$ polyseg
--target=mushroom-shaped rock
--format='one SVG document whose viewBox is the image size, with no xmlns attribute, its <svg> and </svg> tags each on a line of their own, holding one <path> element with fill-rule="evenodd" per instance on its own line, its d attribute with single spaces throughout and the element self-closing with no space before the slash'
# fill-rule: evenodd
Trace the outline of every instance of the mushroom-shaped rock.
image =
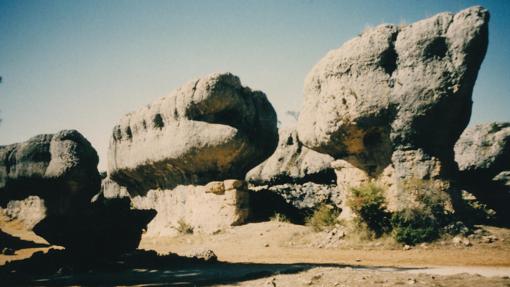
<svg viewBox="0 0 510 287">
<path fill-rule="evenodd" d="M 393 25 L 385 24 L 368 30 L 337 49 L 329 52 L 312 70 L 305 81 L 304 93 L 305 99 L 298 123 L 298 136 L 306 146 L 319 152 L 327 153 L 345 162 L 336 162 L 337 184 L 342 191 L 347 191 L 352 187 L 375 180 L 388 189 L 386 196 L 390 210 L 404 208 L 417 198 L 410 185 L 431 185 L 441 193 L 455 191 L 449 178 L 457 172 L 454 156 L 453 146 L 468 123 L 471 113 L 473 87 L 487 48 L 489 12 L 482 7 L 476 6 L 464 10 L 456 14 L 442 13 L 409 25 Z M 453 209 L 450 201 L 445 203 L 446 209 Z M 347 207 L 342 212 L 348 214 Z"/>
<path fill-rule="evenodd" d="M 94 194 L 99 191 L 101 178 L 97 169 L 98 159 L 97 153 L 90 143 L 77 130 L 66 130 L 53 134 L 47 134 L 35 136 L 24 142 L 0 147 L 0 206 L 9 209 L 9 206 L 19 206 L 19 204 L 7 204 L 26 199 L 33 201 L 35 195 L 44 201 L 45 209 L 37 203 L 36 210 L 45 210 L 49 214 L 65 215 L 87 205 Z M 11 214 L 18 214 L 21 212 L 14 212 Z M 31 222 L 31 226 L 37 222 Z M 6 212 L 7 215 L 12 213 Z"/>
<path fill-rule="evenodd" d="M 453 163 L 453 146 L 469 121 L 472 103 L 471 96 L 476 77 L 487 48 L 489 12 L 478 6 L 461 11 L 457 14 L 442 13 L 409 25 L 382 25 L 368 30 L 337 49 L 329 52 L 312 70 L 306 78 L 304 91 L 305 99 L 298 126 L 299 137 L 305 145 L 317 151 L 327 153 L 337 158 L 345 158 L 354 165 L 372 174 L 381 172 L 391 161 L 392 152 L 396 149 L 419 149 L 448 163 Z"/>
<path fill-rule="evenodd" d="M 169 95 L 160 99 L 145 107 L 124 116 L 113 130 L 108 155 L 108 174 L 111 179 L 128 188 L 131 194 L 142 194 L 153 188 L 171 189 L 180 184 L 204 184 L 211 181 L 231 178 L 243 179 L 247 171 L 269 157 L 276 148 L 278 137 L 276 125 L 276 114 L 265 94 L 242 86 L 238 77 L 228 73 L 210 75 L 186 84 Z"/>
</svg>

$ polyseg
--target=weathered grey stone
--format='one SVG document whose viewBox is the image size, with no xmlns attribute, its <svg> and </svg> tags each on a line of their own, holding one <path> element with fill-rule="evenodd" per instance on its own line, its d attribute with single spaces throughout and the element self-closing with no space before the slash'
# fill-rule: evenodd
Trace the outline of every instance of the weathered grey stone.
<svg viewBox="0 0 510 287">
<path fill-rule="evenodd" d="M 229 228 L 230 226 L 237 225 L 244 223 L 249 214 L 249 192 L 246 187 L 245 183 L 234 183 L 230 180 L 212 182 L 206 185 L 180 185 L 171 190 L 149 190 L 146 195 L 142 196 L 137 195 L 132 197 L 132 203 L 135 209 L 153 209 L 157 211 L 156 217 L 152 220 L 148 226 L 147 231 L 147 236 L 156 236 L 175 235 L 182 231 L 182 224 L 186 225 L 195 232 L 202 233 L 212 233 Z M 239 188 L 231 188 L 237 186 Z"/>
<path fill-rule="evenodd" d="M 288 203 L 300 210 L 309 212 L 324 204 L 330 204 L 337 207 L 341 207 L 341 196 L 337 188 L 336 184 L 319 184 L 311 182 L 307 182 L 302 184 L 296 184 L 288 183 L 269 186 L 264 186 L 265 189 L 279 195 Z M 257 188 L 260 189 L 261 185 Z"/>
<path fill-rule="evenodd" d="M 487 179 L 491 179 L 504 171 L 510 171 L 510 123 L 488 123 L 474 126 L 465 130 L 455 145 L 455 159 L 459 166 L 460 171 L 470 176 Z"/>
<path fill-rule="evenodd" d="M 272 185 L 290 183 L 302 183 L 311 181 L 313 182 L 331 184 L 335 179 L 334 170 L 329 166 L 333 159 L 331 156 L 319 153 L 309 149 L 302 144 L 299 139 L 295 128 L 282 128 L 279 132 L 279 142 L 276 150 L 269 158 L 259 165 L 248 172 L 247 177 L 248 182 L 259 185 Z"/>
<path fill-rule="evenodd" d="M 329 52 L 312 70 L 305 81 L 305 100 L 298 122 L 298 135 L 306 146 L 319 152 L 327 153 L 344 161 L 335 167 L 339 191 L 345 195 L 351 187 L 368 182 L 374 182 L 385 187 L 389 207 L 397 209 L 409 200 L 401 197 L 413 191 L 402 189 L 402 182 L 424 182 L 438 188 L 438 195 L 447 192 L 453 192 L 450 180 L 457 170 L 454 160 L 453 146 L 469 121 L 472 106 L 471 95 L 480 65 L 487 49 L 489 12 L 483 8 L 476 6 L 464 10 L 456 14 L 442 13 L 409 25 L 382 25 L 368 30 L 337 49 Z M 451 202 L 445 202 L 445 209 L 451 208 Z"/>
<path fill-rule="evenodd" d="M 238 77 L 228 73 L 210 75 L 186 84 L 172 93 L 135 112 L 130 113 L 123 117 L 113 131 L 108 154 L 108 175 L 122 186 L 126 186 L 130 193 L 143 195 L 147 190 L 159 188 L 170 189 L 180 184 L 204 184 L 211 181 L 230 178 L 243 179 L 247 171 L 267 158 L 276 149 L 277 141 L 276 114 L 265 94 L 242 86 Z"/>
<path fill-rule="evenodd" d="M 12 201 L 22 201 L 30 196 L 35 196 L 44 202 L 45 209 L 48 214 L 58 214 L 63 215 L 87 205 L 94 194 L 98 192 L 100 185 L 100 177 L 97 169 L 98 159 L 97 153 L 88 141 L 76 130 L 66 130 L 53 134 L 38 135 L 24 142 L 0 147 L 0 206 L 4 207 L 17 205 Z M 33 226 L 33 218 L 29 217 L 28 225 Z M 35 209 L 42 210 L 39 206 Z M 18 214 L 24 213 L 21 210 Z"/>
<path fill-rule="evenodd" d="M 491 123 L 474 126 L 466 129 L 455 146 L 455 158 L 460 168 L 459 180 L 463 188 L 474 195 L 480 203 L 495 211 L 494 219 L 504 224 L 509 224 L 510 216 L 510 212 L 508 208 L 510 201 L 510 123 Z"/>
<path fill-rule="evenodd" d="M 331 51 L 312 69 L 305 82 L 305 101 L 299 118 L 298 135 L 305 145 L 317 151 L 327 153 L 337 158 L 344 158 L 354 165 L 367 171 L 372 175 L 380 173 L 389 163 L 394 149 L 421 149 L 430 155 L 438 158 L 446 164 L 453 162 L 453 146 L 468 122 L 471 114 L 471 96 L 476 77 L 487 47 L 489 13 L 481 7 L 473 7 L 455 14 L 443 13 L 409 25 L 382 25 L 369 30 L 344 44 L 341 48 Z"/>
</svg>

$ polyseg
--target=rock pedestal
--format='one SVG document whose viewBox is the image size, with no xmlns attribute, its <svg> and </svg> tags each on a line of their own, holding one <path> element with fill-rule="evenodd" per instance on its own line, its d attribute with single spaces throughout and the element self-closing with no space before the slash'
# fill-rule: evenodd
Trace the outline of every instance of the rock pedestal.
<svg viewBox="0 0 510 287">
<path fill-rule="evenodd" d="M 468 123 L 471 113 L 473 87 L 487 48 L 489 12 L 481 7 L 471 7 L 456 14 L 442 13 L 409 25 L 392 25 L 386 24 L 367 30 L 338 49 L 329 52 L 312 70 L 305 81 L 304 93 L 305 98 L 298 125 L 298 137 L 307 147 L 350 163 L 337 168 L 338 184 L 344 193 L 347 186 L 355 186 L 369 179 L 387 188 L 389 204 L 398 209 L 401 202 L 409 202 L 413 192 L 401 186 L 413 186 L 407 183 L 424 181 L 438 188 L 438 193 L 452 193 L 450 179 L 456 175 L 457 168 L 454 158 L 453 146 Z"/>
<path fill-rule="evenodd" d="M 191 232 L 212 233 L 220 231 L 232 226 L 244 223 L 249 214 L 249 193 L 245 181 L 233 180 L 211 182 L 206 185 L 180 185 L 171 190 L 149 190 L 145 196 L 136 196 L 132 197 L 133 206 L 138 209 L 155 209 L 157 213 L 156 217 L 149 224 L 147 230 L 147 236 L 156 236 L 175 235 L 180 233 Z M 189 230 L 182 230 L 184 228 Z"/>
</svg>

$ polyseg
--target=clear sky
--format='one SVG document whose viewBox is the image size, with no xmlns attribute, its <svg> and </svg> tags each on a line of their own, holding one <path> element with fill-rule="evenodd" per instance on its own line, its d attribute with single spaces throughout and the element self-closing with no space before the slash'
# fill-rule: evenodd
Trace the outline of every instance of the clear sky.
<svg viewBox="0 0 510 287">
<path fill-rule="evenodd" d="M 342 43 L 358 34 L 366 27 L 386 23 L 410 23 L 443 11 L 456 12 L 473 5 L 482 5 L 491 11 L 489 50 L 480 71 L 473 95 L 474 104 L 471 124 L 493 121 L 510 121 L 510 1 L 299 1 L 18 1 L 0 1 L 0 74 L 3 78 L 0 88 L 0 144 L 19 142 L 39 133 L 53 133 L 63 129 L 77 129 L 91 141 L 101 157 L 100 169 L 104 169 L 107 147 L 112 128 L 121 116 L 167 94 L 191 79 L 214 72 L 229 71 L 239 76 L 244 85 L 264 91 L 280 114 L 288 110 L 299 110 L 302 102 L 303 80 L 310 69 L 329 50 L 339 47 Z"/>
</svg>

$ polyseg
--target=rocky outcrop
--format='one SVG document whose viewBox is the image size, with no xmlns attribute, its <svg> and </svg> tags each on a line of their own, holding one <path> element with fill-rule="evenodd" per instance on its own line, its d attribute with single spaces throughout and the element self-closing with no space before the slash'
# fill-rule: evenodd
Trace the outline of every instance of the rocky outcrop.
<svg viewBox="0 0 510 287">
<path fill-rule="evenodd" d="M 98 260 L 116 258 L 125 253 L 133 251 L 138 247 L 143 232 L 157 213 L 153 210 L 131 210 L 129 198 L 122 198 L 108 199 L 100 198 L 85 209 L 66 215 L 49 215 L 35 225 L 34 232 L 45 239 L 51 244 L 65 247 L 67 253 L 80 261 Z"/>
<path fill-rule="evenodd" d="M 35 136 L 24 142 L 0 147 L 0 205 L 5 215 L 10 219 L 19 219 L 26 222 L 27 228 L 30 228 L 47 214 L 64 215 L 86 206 L 94 194 L 98 192 L 100 184 L 100 177 L 97 169 L 98 159 L 97 153 L 88 141 L 77 130 L 66 130 L 53 134 L 47 134 Z"/>
<path fill-rule="evenodd" d="M 495 177 L 500 173 L 504 171 L 510 171 L 510 123 L 490 123 L 479 125 L 466 129 L 457 142 L 455 146 L 455 160 L 457 161 L 460 172 L 470 177 L 475 177 L 479 179 L 491 179 Z"/>
<path fill-rule="evenodd" d="M 464 189 L 476 196 L 477 199 L 496 211 L 496 218 L 509 225 L 510 211 L 508 211 L 508 205 L 510 202 L 510 123 L 488 123 L 474 126 L 465 130 L 459 139 L 455 146 L 455 158 L 459 166 L 460 174 L 460 181 Z"/>
<path fill-rule="evenodd" d="M 169 95 L 123 117 L 115 127 L 110 142 L 108 157 L 108 174 L 111 179 L 126 187 L 132 195 L 143 194 L 152 189 L 171 189 L 180 184 L 205 184 L 211 181 L 230 178 L 244 179 L 246 172 L 267 158 L 275 150 L 277 142 L 276 113 L 264 94 L 242 86 L 238 77 L 228 73 L 210 75 L 186 84 Z"/>
<path fill-rule="evenodd" d="M 308 182 L 325 183 L 329 184 L 335 181 L 335 176 L 330 164 L 333 160 L 331 156 L 319 153 L 309 149 L 302 144 L 298 138 L 296 130 L 292 128 L 282 128 L 279 132 L 279 140 L 278 145 L 274 153 L 265 161 L 248 172 L 246 177 L 249 183 L 259 185 L 263 185 L 267 184 L 272 185 L 290 183 L 303 183 Z"/>
<path fill-rule="evenodd" d="M 487 48 L 489 12 L 481 7 L 471 7 L 456 14 L 442 13 L 409 25 L 382 25 L 368 30 L 337 49 L 330 52 L 312 69 L 305 82 L 305 101 L 299 118 L 298 135 L 305 145 L 319 152 L 327 153 L 346 162 L 337 165 L 337 180 L 341 189 L 368 180 L 375 180 L 399 195 L 406 194 L 406 190 L 398 190 L 399 182 L 406 180 L 439 180 L 438 184 L 448 191 L 450 187 L 448 178 L 457 171 L 452 148 L 469 121 L 472 103 L 471 96 L 476 77 Z M 352 179 L 351 174 L 356 174 L 357 181 Z"/>
<path fill-rule="evenodd" d="M 262 191 L 268 191 L 283 198 L 289 204 L 302 211 L 307 212 L 317 207 L 322 204 L 330 204 L 339 205 L 339 195 L 336 188 L 334 171 L 330 165 L 333 160 L 331 156 L 319 153 L 307 148 L 300 142 L 295 128 L 289 127 L 281 128 L 279 132 L 279 142 L 276 151 L 265 161 L 253 169 L 248 173 L 246 178 L 252 186 L 251 188 L 254 192 L 253 197 L 261 196 L 266 198 L 268 195 L 262 194 L 258 194 Z"/>
<path fill-rule="evenodd" d="M 249 214 L 249 194 L 245 181 L 233 180 L 211 182 L 206 185 L 180 185 L 171 190 L 149 190 L 145 196 L 136 196 L 132 197 L 133 206 L 138 209 L 153 209 L 157 211 L 156 217 L 152 220 L 148 226 L 147 231 L 147 236 L 154 236 L 175 235 L 181 233 L 189 233 L 193 232 L 204 233 L 212 233 L 220 231 L 234 225 L 238 225 L 245 222 Z"/>
</svg>

